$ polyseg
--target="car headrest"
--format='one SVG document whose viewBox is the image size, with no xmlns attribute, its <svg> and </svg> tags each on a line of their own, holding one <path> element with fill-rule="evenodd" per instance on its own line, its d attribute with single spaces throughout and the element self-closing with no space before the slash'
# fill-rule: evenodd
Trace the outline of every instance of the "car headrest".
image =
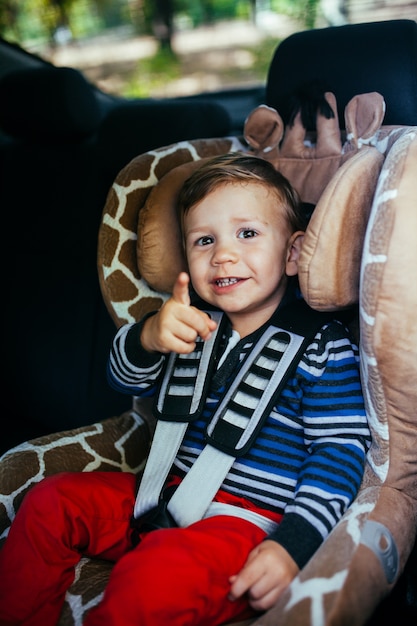
<svg viewBox="0 0 417 626">
<path fill-rule="evenodd" d="M 0 81 L 0 129 L 15 138 L 44 143 L 64 142 L 76 142 L 84 139 L 96 131 L 101 120 L 100 109 L 92 87 L 80 72 L 71 68 L 47 66 L 38 68 L 22 69 L 4 76 Z"/>
<path fill-rule="evenodd" d="M 108 113 L 99 129 L 98 138 L 98 151 L 104 170 L 114 177 L 123 166 L 139 154 L 179 141 L 200 138 L 221 137 L 229 134 L 231 127 L 230 115 L 224 107 L 216 102 L 203 100 L 189 100 L 185 99 L 180 99 L 128 101 L 122 102 Z"/>
<path fill-rule="evenodd" d="M 417 125 L 417 23 L 413 20 L 402 19 L 371 23 L 353 24 L 302 31 L 290 36 L 278 45 L 269 68 L 266 90 L 266 103 L 280 112 L 285 124 L 289 122 L 293 102 L 292 95 L 305 83 L 320 81 L 324 89 L 335 94 L 338 106 L 338 114 L 342 129 L 344 119 L 343 112 L 348 102 L 357 94 L 374 91 L 381 93 L 386 103 L 387 111 L 384 125 Z"/>
</svg>

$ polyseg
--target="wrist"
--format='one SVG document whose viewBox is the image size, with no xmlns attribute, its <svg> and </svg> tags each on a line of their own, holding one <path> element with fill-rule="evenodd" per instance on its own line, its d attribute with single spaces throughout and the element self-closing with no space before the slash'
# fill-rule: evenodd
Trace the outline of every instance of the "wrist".
<svg viewBox="0 0 417 626">
<path fill-rule="evenodd" d="M 149 353 L 153 353 L 158 352 L 152 342 L 152 327 L 155 319 L 155 315 L 152 315 L 144 320 L 141 326 L 139 336 L 139 341 L 142 348 Z"/>
</svg>

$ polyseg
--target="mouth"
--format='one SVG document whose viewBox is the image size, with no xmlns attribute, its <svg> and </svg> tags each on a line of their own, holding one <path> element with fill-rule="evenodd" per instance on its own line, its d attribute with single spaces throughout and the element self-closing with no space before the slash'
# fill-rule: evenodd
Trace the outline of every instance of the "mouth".
<svg viewBox="0 0 417 626">
<path fill-rule="evenodd" d="M 233 277 L 231 278 L 219 278 L 214 281 L 217 286 L 222 287 L 226 287 L 237 283 L 240 279 Z"/>
</svg>

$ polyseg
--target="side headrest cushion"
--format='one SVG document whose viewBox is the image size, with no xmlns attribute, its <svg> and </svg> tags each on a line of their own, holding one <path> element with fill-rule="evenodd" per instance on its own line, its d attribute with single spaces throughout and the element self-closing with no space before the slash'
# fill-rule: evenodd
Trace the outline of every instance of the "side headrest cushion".
<svg viewBox="0 0 417 626">
<path fill-rule="evenodd" d="M 323 311 L 329 311 L 347 308 L 358 302 L 361 258 L 366 228 L 378 177 L 384 160 L 383 156 L 376 148 L 364 147 L 341 166 L 330 181 L 319 200 L 313 213 L 305 235 L 299 261 L 299 277 L 300 287 L 305 299 L 312 308 Z"/>
<path fill-rule="evenodd" d="M 168 172 L 151 191 L 139 215 L 137 247 L 137 261 L 140 274 L 154 290 L 170 294 L 178 274 L 187 267 L 182 244 L 180 228 L 177 211 L 177 199 L 182 186 L 185 181 L 207 158 L 196 161 L 191 161 L 178 166 Z"/>
<path fill-rule="evenodd" d="M 71 68 L 47 66 L 20 70 L 6 75 L 0 82 L 0 128 L 13 137 L 49 143 L 56 141 L 79 141 L 97 130 L 101 119 L 100 109 L 92 88 L 80 72 Z"/>
</svg>

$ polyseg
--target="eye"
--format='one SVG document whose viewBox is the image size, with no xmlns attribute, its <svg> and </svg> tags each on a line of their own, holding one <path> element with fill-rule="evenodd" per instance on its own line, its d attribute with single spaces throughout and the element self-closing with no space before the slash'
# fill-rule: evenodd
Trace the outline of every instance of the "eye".
<svg viewBox="0 0 417 626">
<path fill-rule="evenodd" d="M 213 243 L 214 240 L 212 236 L 205 235 L 197 239 L 196 244 L 198 246 L 205 246 L 210 244 Z"/>
<path fill-rule="evenodd" d="M 256 231 L 252 229 L 243 229 L 238 233 L 238 237 L 241 238 L 252 238 L 257 236 L 258 235 L 257 231 Z"/>
</svg>

